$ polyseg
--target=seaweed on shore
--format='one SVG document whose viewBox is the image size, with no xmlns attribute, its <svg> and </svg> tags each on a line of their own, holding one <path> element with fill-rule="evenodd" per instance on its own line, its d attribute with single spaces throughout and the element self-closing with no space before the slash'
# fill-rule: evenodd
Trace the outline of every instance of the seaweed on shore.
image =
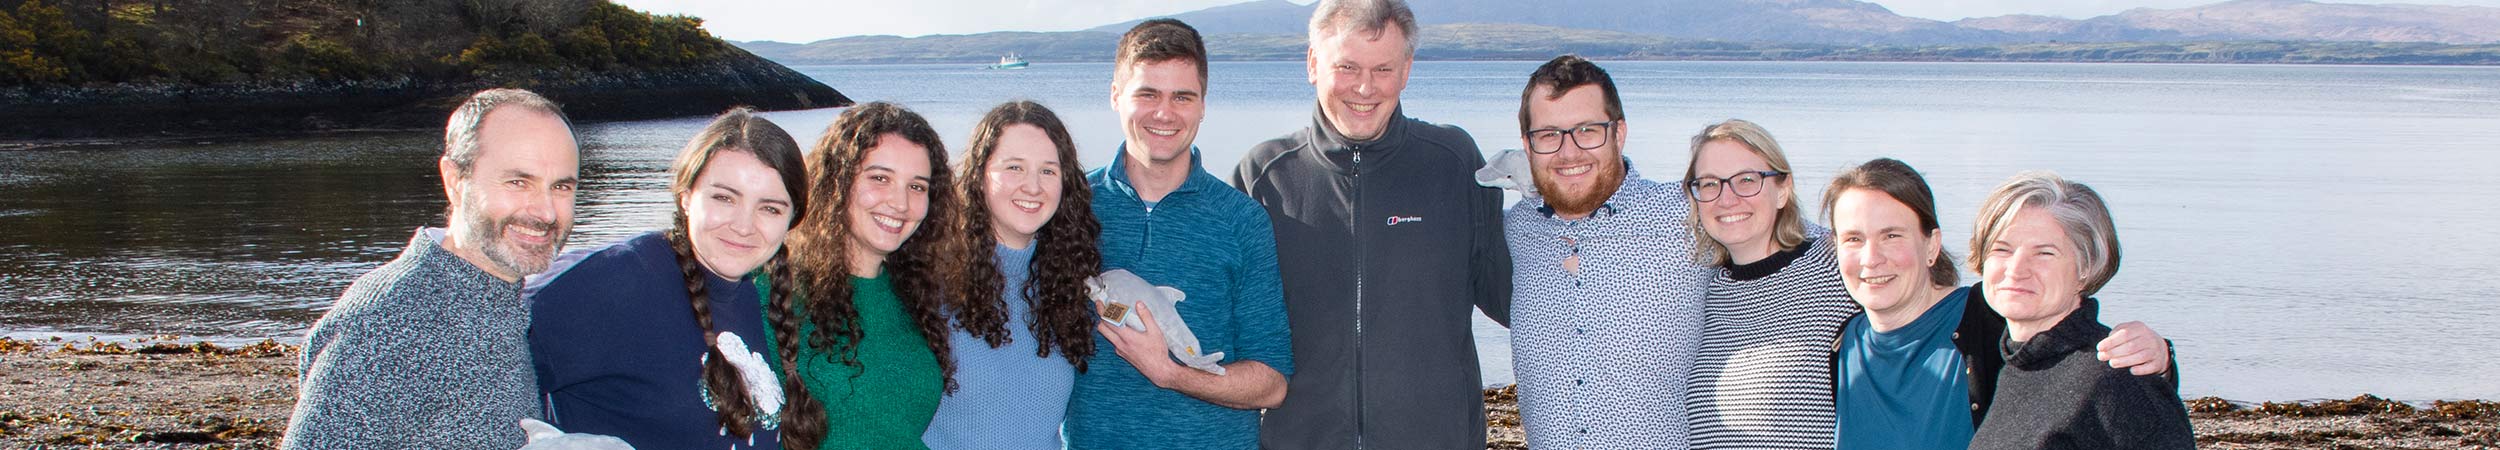
<svg viewBox="0 0 2500 450">
<path fill-rule="evenodd" d="M 2301 417 L 2346 416 L 2355 416 L 2375 414 L 2409 414 L 2417 409 L 2411 405 L 2382 398 L 2367 393 L 2348 400 L 2332 400 L 2312 403 L 2294 402 L 2264 402 L 2255 411 L 2271 415 Z"/>
<path fill-rule="evenodd" d="M 67 341 L 57 337 L 50 338 L 50 342 L 59 342 L 58 347 L 50 349 L 52 353 L 66 355 L 182 355 L 223 356 L 254 358 L 279 357 L 294 353 L 299 347 L 268 340 L 238 347 L 227 347 L 205 341 L 186 344 L 174 342 L 162 342 L 177 340 L 175 335 L 133 339 L 127 346 L 120 342 L 101 341 L 91 338 L 85 341 Z M 42 352 L 47 348 L 45 344 L 30 340 L 23 341 L 10 338 L 0 337 L 0 354 Z"/>
<path fill-rule="evenodd" d="M 2242 406 L 2237 403 L 2217 397 L 2208 397 L 2187 400 L 2185 404 L 2190 413 L 2213 414 L 2218 414 L 2242 411 Z"/>
<path fill-rule="evenodd" d="M 2471 420 L 2478 419 L 2489 419 L 2500 420 L 2500 402 L 2477 400 L 2447 401 L 2434 401 L 2432 407 L 2427 411 L 2432 414 L 2451 419 Z"/>
</svg>

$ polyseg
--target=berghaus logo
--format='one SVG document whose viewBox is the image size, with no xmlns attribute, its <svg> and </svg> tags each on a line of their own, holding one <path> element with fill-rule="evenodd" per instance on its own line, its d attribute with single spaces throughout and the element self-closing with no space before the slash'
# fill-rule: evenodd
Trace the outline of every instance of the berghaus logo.
<svg viewBox="0 0 2500 450">
<path fill-rule="evenodd" d="M 1404 223 L 1417 222 L 1422 222 L 1425 218 L 1418 216 L 1400 216 L 1392 215 L 1387 218 L 1386 225 L 1393 226 Z"/>
</svg>

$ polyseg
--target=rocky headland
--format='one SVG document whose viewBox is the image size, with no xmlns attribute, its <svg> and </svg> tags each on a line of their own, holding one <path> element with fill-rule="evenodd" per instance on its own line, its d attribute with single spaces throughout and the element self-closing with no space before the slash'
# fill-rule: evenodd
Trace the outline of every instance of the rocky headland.
<svg viewBox="0 0 2500 450">
<path fill-rule="evenodd" d="M 339 0 L 186 3 L 101 1 L 104 11 L 27 0 L 1 13 L 0 47 L 0 146 L 216 135 L 263 135 L 363 129 L 440 129 L 446 114 L 469 93 L 494 86 L 532 89 L 560 103 L 576 123 L 712 114 L 740 104 L 773 111 L 844 106 L 852 101 L 831 87 L 709 35 L 696 17 L 650 15 L 599 0 L 507 1 L 424 0 L 380 3 Z"/>
</svg>

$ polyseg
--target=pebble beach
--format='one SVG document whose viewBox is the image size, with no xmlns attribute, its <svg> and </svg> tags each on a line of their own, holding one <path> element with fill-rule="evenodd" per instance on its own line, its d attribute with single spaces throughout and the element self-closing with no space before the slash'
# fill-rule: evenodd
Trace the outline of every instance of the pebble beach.
<svg viewBox="0 0 2500 450">
<path fill-rule="evenodd" d="M 298 349 L 275 341 L 228 347 L 164 337 L 120 342 L 0 339 L 0 429 L 0 448 L 229 449 L 275 449 L 295 398 Z M 2413 403 L 2392 401 L 2364 394 L 2348 400 L 2249 403 L 2207 397 L 2187 401 L 2201 448 L 2227 449 L 2398 448 L 2407 449 L 2500 449 L 2500 403 L 2478 400 Z M 1489 449 L 1525 449 L 1513 387 L 1487 389 Z"/>
</svg>

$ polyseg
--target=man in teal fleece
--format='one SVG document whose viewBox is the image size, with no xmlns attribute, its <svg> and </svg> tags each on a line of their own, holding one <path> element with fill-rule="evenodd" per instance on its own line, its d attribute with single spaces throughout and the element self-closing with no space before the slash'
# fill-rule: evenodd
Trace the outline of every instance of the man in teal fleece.
<svg viewBox="0 0 2500 450">
<path fill-rule="evenodd" d="M 1065 429 L 1070 449 L 1257 449 L 1261 410 L 1281 404 L 1292 368 L 1290 339 L 1270 223 L 1262 206 L 1201 168 L 1192 142 L 1205 110 L 1206 52 L 1196 31 L 1180 21 L 1160 19 L 1141 23 L 1121 38 L 1110 101 L 1120 116 L 1125 141 L 1111 165 L 1090 171 L 1094 212 L 1101 224 L 1102 269 L 1127 269 L 1155 285 L 1177 288 L 1188 296 L 1174 307 L 1200 340 L 1202 353 L 1225 353 L 1223 376 L 1184 366 L 1170 357 L 1158 327 L 1149 322 L 1144 331 L 1098 323 L 1097 352 L 1074 386 Z"/>
</svg>

